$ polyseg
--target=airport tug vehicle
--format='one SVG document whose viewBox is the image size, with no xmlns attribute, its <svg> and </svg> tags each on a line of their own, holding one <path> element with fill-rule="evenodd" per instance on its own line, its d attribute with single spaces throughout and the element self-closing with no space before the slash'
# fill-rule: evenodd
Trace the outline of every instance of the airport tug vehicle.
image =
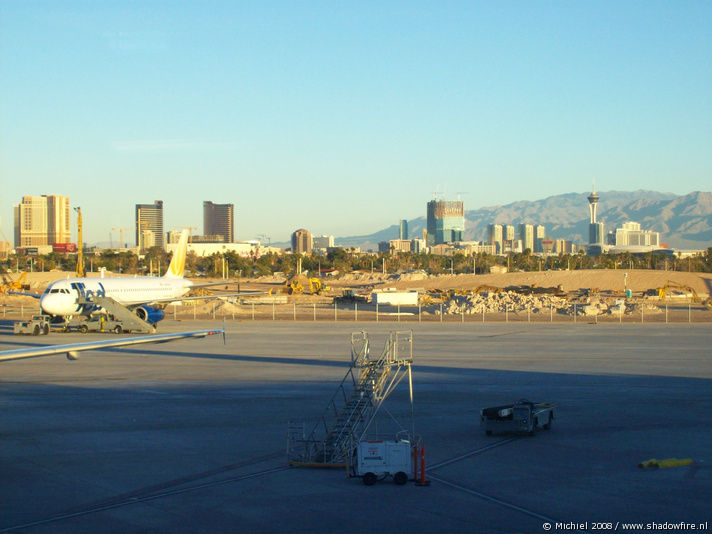
<svg viewBox="0 0 712 534">
<path fill-rule="evenodd" d="M 533 436 L 537 428 L 550 429 L 554 418 L 554 405 L 547 403 L 536 403 L 521 399 L 512 404 L 485 408 L 481 410 L 481 426 L 487 435 L 497 432 L 510 433 L 526 433 Z"/>
<path fill-rule="evenodd" d="M 14 323 L 13 330 L 15 334 L 36 335 L 45 335 L 49 334 L 51 317 L 48 315 L 34 315 L 28 320 L 18 321 Z"/>
</svg>

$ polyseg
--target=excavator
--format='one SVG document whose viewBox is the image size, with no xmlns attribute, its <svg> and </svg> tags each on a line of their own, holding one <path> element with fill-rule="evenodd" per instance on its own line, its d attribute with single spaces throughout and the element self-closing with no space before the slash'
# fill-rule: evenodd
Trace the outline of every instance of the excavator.
<svg viewBox="0 0 712 534">
<path fill-rule="evenodd" d="M 26 291 L 30 290 L 30 286 L 26 280 L 27 276 L 27 272 L 23 271 L 16 280 L 10 280 L 7 276 L 3 275 L 3 279 L 0 285 L 0 293 L 6 294 L 9 291 Z"/>
<path fill-rule="evenodd" d="M 330 291 L 330 287 L 324 285 L 319 278 L 313 277 L 308 277 L 302 274 L 300 274 L 292 277 L 285 282 L 285 285 L 277 290 L 291 295 L 297 294 L 302 294 L 306 292 L 311 295 L 319 295 L 326 291 Z M 271 295 L 275 290 L 270 290 Z"/>
<path fill-rule="evenodd" d="M 675 297 L 680 298 L 690 298 L 692 303 L 701 303 L 708 307 L 712 307 L 712 298 L 709 298 L 702 300 L 697 293 L 694 288 L 671 280 L 668 280 L 664 286 L 654 289 L 646 291 L 645 295 L 658 296 L 661 301 L 665 301 Z"/>
</svg>

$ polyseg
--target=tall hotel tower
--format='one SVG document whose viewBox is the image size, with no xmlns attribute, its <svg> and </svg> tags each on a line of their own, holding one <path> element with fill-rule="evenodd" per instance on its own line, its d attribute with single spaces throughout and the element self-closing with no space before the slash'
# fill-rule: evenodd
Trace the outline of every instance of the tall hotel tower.
<svg viewBox="0 0 712 534">
<path fill-rule="evenodd" d="M 594 189 L 588 197 L 590 213 L 589 236 L 589 245 L 599 245 L 603 244 L 604 228 L 604 224 L 597 222 L 597 205 L 600 197 L 596 193 Z"/>
</svg>

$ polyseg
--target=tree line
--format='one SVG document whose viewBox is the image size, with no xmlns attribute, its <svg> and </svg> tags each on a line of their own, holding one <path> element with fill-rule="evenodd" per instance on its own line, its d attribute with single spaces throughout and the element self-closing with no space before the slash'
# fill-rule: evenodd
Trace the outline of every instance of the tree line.
<svg viewBox="0 0 712 534">
<path fill-rule="evenodd" d="M 302 270 L 313 274 L 325 270 L 335 270 L 343 273 L 356 271 L 392 273 L 410 271 L 424 271 L 429 274 L 489 273 L 493 266 L 505 267 L 509 272 L 524 271 L 600 269 L 643 269 L 698 272 L 712 272 L 712 246 L 703 255 L 681 259 L 659 251 L 642 254 L 623 253 L 588 256 L 583 253 L 551 255 L 544 257 L 532 254 L 529 250 L 502 256 L 481 253 L 469 256 L 461 253 L 446 256 L 413 252 L 361 253 L 346 249 L 335 249 L 324 255 L 313 254 L 301 255 L 268 253 L 264 255 L 245 257 L 232 252 L 201 257 L 189 251 L 186 258 L 187 276 L 222 277 L 224 270 L 230 279 L 238 276 L 249 278 L 270 275 L 280 271 L 289 277 L 297 272 L 300 258 Z M 132 252 L 106 250 L 85 255 L 85 270 L 97 272 L 102 268 L 112 272 L 134 274 L 164 274 L 172 256 L 159 247 L 153 247 L 141 257 Z M 4 271 L 47 271 L 55 269 L 73 272 L 76 268 L 76 254 L 51 253 L 39 256 L 11 255 L 0 264 Z"/>
</svg>

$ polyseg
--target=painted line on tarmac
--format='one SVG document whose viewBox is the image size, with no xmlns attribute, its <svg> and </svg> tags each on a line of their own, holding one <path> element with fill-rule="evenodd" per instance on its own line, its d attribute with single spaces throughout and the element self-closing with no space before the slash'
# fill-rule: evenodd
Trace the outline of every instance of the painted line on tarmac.
<svg viewBox="0 0 712 534">
<path fill-rule="evenodd" d="M 62 514 L 46 519 L 0 529 L 0 533 L 8 532 L 52 523 L 105 511 L 131 505 L 147 502 L 211 487 L 219 486 L 267 475 L 291 469 L 289 465 L 274 468 L 218 481 L 209 482 L 180 489 L 176 489 L 142 497 L 134 497 L 123 501 L 71 513 Z"/>
<path fill-rule="evenodd" d="M 174 479 L 162 482 L 121 494 L 108 498 L 65 510 L 63 514 L 70 514 L 76 512 L 110 505 L 147 496 L 153 495 L 192 483 L 239 469 L 252 466 L 259 463 L 280 458 L 284 456 L 284 452 L 281 451 L 246 460 L 241 462 L 222 466 L 201 472 L 188 475 Z"/>
<path fill-rule="evenodd" d="M 461 455 L 435 464 L 427 467 L 427 472 L 446 466 L 464 459 L 487 451 L 507 444 L 515 441 L 519 438 L 509 438 L 507 439 L 501 440 L 486 446 Z"/>
<path fill-rule="evenodd" d="M 455 489 L 465 492 L 483 499 L 520 512 L 535 518 L 551 523 L 556 523 L 556 520 L 524 508 L 491 496 L 455 483 L 449 481 L 436 476 L 429 476 L 430 479 Z"/>
</svg>

